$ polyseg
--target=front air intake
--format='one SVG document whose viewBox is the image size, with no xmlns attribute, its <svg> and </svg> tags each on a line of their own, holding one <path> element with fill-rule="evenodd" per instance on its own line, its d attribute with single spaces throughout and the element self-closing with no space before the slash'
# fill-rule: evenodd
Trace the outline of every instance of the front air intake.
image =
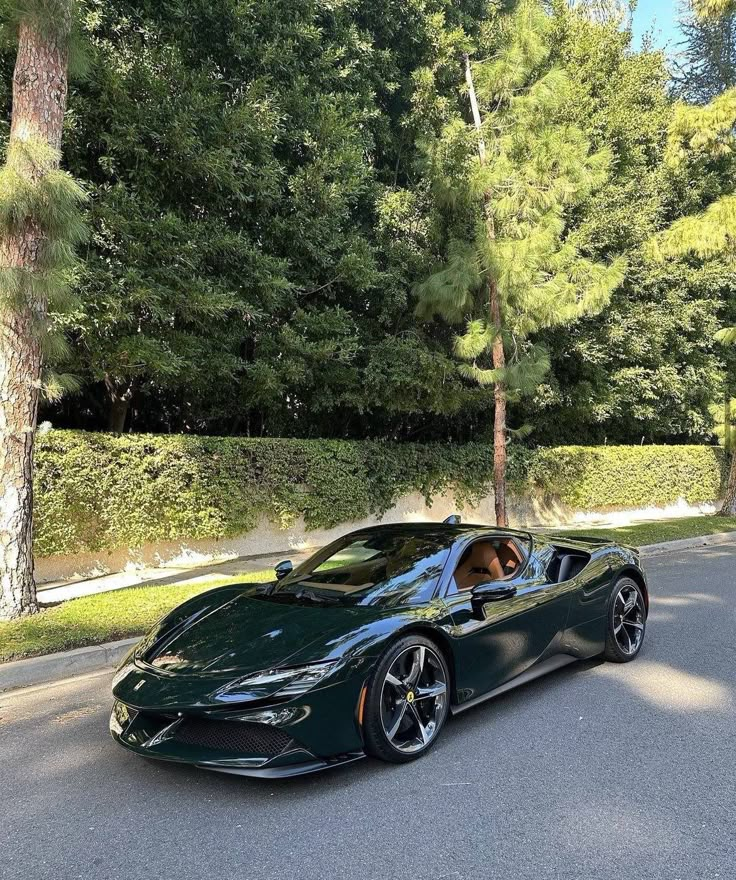
<svg viewBox="0 0 736 880">
<path fill-rule="evenodd" d="M 214 720 L 205 718 L 186 717 L 174 730 L 172 740 L 179 743 L 229 753 L 242 753 L 272 756 L 278 755 L 293 742 L 291 737 L 279 728 L 266 724 L 251 722 Z"/>
</svg>

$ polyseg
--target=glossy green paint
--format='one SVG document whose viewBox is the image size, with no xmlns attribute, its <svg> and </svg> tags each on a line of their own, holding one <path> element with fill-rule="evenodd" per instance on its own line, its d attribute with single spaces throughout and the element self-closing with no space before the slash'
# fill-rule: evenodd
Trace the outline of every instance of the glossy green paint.
<svg viewBox="0 0 736 880">
<path fill-rule="evenodd" d="M 113 691 L 117 702 L 139 713 L 119 731 L 111 717 L 112 736 L 126 748 L 154 757 L 243 772 L 294 772 L 334 756 L 353 757 L 364 750 L 358 715 L 361 693 L 379 657 L 389 644 L 405 632 L 420 631 L 436 640 L 445 653 L 453 676 L 452 700 L 455 707 L 478 699 L 550 657 L 562 654 L 583 658 L 601 653 L 605 636 L 605 616 L 613 584 L 621 571 L 634 572 L 643 581 L 635 552 L 611 545 L 535 536 L 533 555 L 512 583 L 517 593 L 508 599 L 475 607 L 468 593 L 457 594 L 451 576 L 464 549 L 475 540 L 499 534 L 490 528 L 449 527 L 453 547 L 429 602 L 399 607 L 376 605 L 338 605 L 283 604 L 258 595 L 257 586 L 226 586 L 195 597 L 166 616 L 127 658 L 115 677 Z M 195 748 L 157 736 L 165 725 L 175 722 L 179 714 L 221 720 L 243 720 L 274 725 L 294 738 L 295 746 L 276 758 Z M 271 669 L 306 665 L 324 661 L 336 661 L 327 676 L 301 696 L 286 700 L 277 693 L 282 685 L 238 688 L 238 703 L 223 705 L 218 691 L 247 675 Z M 582 550 L 591 555 L 590 563 L 580 575 L 562 583 L 549 584 L 546 571 L 556 546 Z"/>
</svg>

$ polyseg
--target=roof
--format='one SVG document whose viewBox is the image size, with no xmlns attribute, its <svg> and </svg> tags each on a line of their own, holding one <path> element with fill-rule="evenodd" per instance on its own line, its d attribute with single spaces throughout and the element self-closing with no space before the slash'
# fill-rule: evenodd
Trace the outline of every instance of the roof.
<svg viewBox="0 0 736 880">
<path fill-rule="evenodd" d="M 418 534 L 425 533 L 437 535 L 443 535 L 452 540 L 458 537 L 475 533 L 486 535 L 490 533 L 528 538 L 530 537 L 530 532 L 488 525 L 465 523 L 455 524 L 428 522 L 402 522 L 400 523 L 388 523 L 365 527 L 355 531 L 355 534 L 370 532 L 393 532 L 399 534 Z"/>
</svg>

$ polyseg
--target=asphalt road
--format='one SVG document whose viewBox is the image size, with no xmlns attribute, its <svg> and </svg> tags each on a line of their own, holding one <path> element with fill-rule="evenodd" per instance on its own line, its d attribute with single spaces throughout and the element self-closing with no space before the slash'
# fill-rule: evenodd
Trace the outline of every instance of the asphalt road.
<svg viewBox="0 0 736 880">
<path fill-rule="evenodd" d="M 736 546 L 707 548 L 650 559 L 648 566 L 653 598 L 647 640 L 638 661 L 624 666 L 591 662 L 569 667 L 450 721 L 434 751 L 414 764 L 394 768 L 369 760 L 325 774 L 280 782 L 249 780 L 143 760 L 116 747 L 107 734 L 110 674 L 0 696 L 0 878 L 16 880 L 98 880 L 190 880 L 342 880 L 441 880 L 624 880 L 732 880 L 736 875 Z"/>
</svg>

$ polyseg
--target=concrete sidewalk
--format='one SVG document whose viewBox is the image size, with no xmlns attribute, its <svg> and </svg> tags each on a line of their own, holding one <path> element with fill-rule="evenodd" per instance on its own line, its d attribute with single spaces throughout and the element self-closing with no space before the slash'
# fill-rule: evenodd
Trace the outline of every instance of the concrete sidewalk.
<svg viewBox="0 0 736 880">
<path fill-rule="evenodd" d="M 286 551 L 277 555 L 231 558 L 217 562 L 193 563 L 188 566 L 142 567 L 91 578 L 82 578 L 78 580 L 49 582 L 38 587 L 38 600 L 41 605 L 56 604 L 70 599 L 112 591 L 128 587 L 195 583 L 218 577 L 225 577 L 272 569 L 278 562 L 290 558 L 295 565 L 300 563 L 314 551 L 302 552 Z"/>
</svg>

